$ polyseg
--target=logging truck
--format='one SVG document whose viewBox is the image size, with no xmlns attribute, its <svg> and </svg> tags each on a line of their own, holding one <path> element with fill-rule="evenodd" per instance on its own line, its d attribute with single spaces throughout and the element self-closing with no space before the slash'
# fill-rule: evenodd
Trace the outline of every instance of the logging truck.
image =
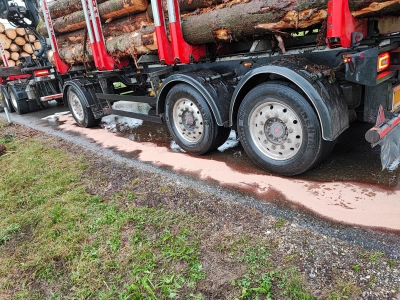
<svg viewBox="0 0 400 300">
<path fill-rule="evenodd" d="M 181 5 L 194 2 L 210 5 L 207 1 L 151 0 L 148 11 L 153 22 L 144 28 L 124 30 L 125 26 L 113 26 L 113 20 L 123 15 L 136 0 L 124 1 L 120 9 L 118 1 L 94 0 L 70 1 L 70 7 L 78 11 L 64 17 L 67 8 L 52 11 L 47 0 L 41 0 L 43 23 L 51 43 L 52 51 L 49 59 L 55 67 L 65 103 L 79 126 L 90 127 L 97 125 L 104 115 L 112 114 L 130 117 L 156 123 L 166 123 L 172 137 L 185 152 L 201 155 L 214 150 L 225 142 L 231 130 L 236 130 L 242 146 L 253 162 L 266 171 L 286 176 L 301 174 L 321 162 L 332 150 L 338 137 L 347 129 L 352 121 L 358 119 L 373 124 L 364 137 L 373 146 L 380 145 L 382 165 L 385 169 L 399 158 L 400 125 L 400 46 L 400 1 L 357 1 L 347 0 L 311 1 L 235 1 L 199 9 L 184 16 Z M 147 115 L 114 109 L 113 103 L 120 100 L 145 103 L 153 107 Z M 63 36 L 71 28 L 76 34 Z M 309 7 L 317 3 L 327 7 Z M 130 18 L 138 5 L 128 13 Z M 282 16 L 276 17 L 281 10 Z M 135 23 L 131 20 L 128 27 Z"/>
<path fill-rule="evenodd" d="M 4 29 L 4 24 L 0 23 L 0 57 L 3 67 L 0 68 L 0 79 L 1 105 L 10 112 L 15 112 L 22 114 L 35 111 L 47 106 L 49 100 L 55 100 L 60 103 L 63 103 L 61 90 L 56 77 L 56 71 L 47 58 L 47 46 L 46 39 L 37 32 L 35 28 L 39 22 L 39 16 L 37 12 L 37 5 L 36 0 L 24 0 L 25 6 L 20 6 L 15 3 L 4 0 L 0 2 L 0 18 L 7 19 L 9 23 L 17 28 Z"/>
</svg>

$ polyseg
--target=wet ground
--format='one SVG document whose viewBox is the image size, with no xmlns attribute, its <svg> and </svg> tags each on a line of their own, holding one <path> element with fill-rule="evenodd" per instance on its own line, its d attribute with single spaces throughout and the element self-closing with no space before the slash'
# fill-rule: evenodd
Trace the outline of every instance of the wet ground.
<svg viewBox="0 0 400 300">
<path fill-rule="evenodd" d="M 372 125 L 359 122 L 354 122 L 351 126 L 339 139 L 331 155 L 323 163 L 309 171 L 293 178 L 300 179 L 304 179 L 322 182 L 342 181 L 347 182 L 357 182 L 389 187 L 389 189 L 394 190 L 400 187 L 400 170 L 390 171 L 382 171 L 380 160 L 380 147 L 371 148 L 370 144 L 364 140 L 364 134 Z M 204 156 L 205 158 L 215 160 L 226 163 L 231 168 L 239 172 L 258 174 L 268 174 L 253 163 L 240 145 L 222 151 L 215 151 Z M 171 148 L 171 140 L 166 126 L 147 123 L 143 123 L 141 127 L 117 133 L 134 141 L 155 143 L 157 145 Z M 178 151 L 175 148 L 171 151 Z"/>
<path fill-rule="evenodd" d="M 76 126 L 71 116 L 60 116 L 57 121 L 51 119 L 38 121 L 42 118 L 67 109 L 59 106 L 23 116 L 12 115 L 16 120 L 21 119 L 32 124 L 38 124 L 67 132 L 72 135 L 83 136 L 92 143 L 119 153 L 124 157 L 133 158 L 161 168 L 217 184 L 241 192 L 255 194 L 262 201 L 273 202 L 291 207 L 303 208 L 327 219 L 358 226 L 377 228 L 400 232 L 400 182 L 399 178 L 400 170 L 392 171 L 381 171 L 379 148 L 372 149 L 363 138 L 370 125 L 356 122 L 340 137 L 333 152 L 327 160 L 312 170 L 294 178 L 283 178 L 264 172 L 252 163 L 240 145 L 227 149 L 223 152 L 217 151 L 201 157 L 181 153 L 173 144 L 169 136 L 166 126 L 144 123 L 139 127 L 115 133 L 99 128 L 83 129 Z"/>
</svg>

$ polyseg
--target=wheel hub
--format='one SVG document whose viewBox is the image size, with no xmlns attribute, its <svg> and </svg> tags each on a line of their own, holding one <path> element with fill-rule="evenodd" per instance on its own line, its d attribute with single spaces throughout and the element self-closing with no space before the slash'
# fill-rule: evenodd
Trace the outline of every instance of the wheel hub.
<svg viewBox="0 0 400 300">
<path fill-rule="evenodd" d="M 188 130 L 192 130 L 191 131 L 195 129 L 196 122 L 194 117 L 192 113 L 186 110 L 185 110 L 182 117 L 183 122 L 182 122 L 184 127 Z"/>
<path fill-rule="evenodd" d="M 285 125 L 284 121 L 278 118 L 272 118 L 267 120 L 264 131 L 267 138 L 270 142 L 279 144 L 283 144 L 287 138 L 288 134 L 288 130 L 286 125 Z"/>
<path fill-rule="evenodd" d="M 174 105 L 173 110 L 173 117 L 175 126 L 179 135 L 184 139 L 189 142 L 197 142 L 203 137 L 204 131 L 204 121 L 199 108 L 196 103 L 189 99 L 183 98 L 177 101 Z"/>
<path fill-rule="evenodd" d="M 303 140 L 303 127 L 299 117 L 291 107 L 277 100 L 273 101 L 266 101 L 253 109 L 249 117 L 249 127 L 251 136 L 257 148 L 266 156 L 275 160 L 286 160 L 295 156 L 299 150 Z"/>
</svg>

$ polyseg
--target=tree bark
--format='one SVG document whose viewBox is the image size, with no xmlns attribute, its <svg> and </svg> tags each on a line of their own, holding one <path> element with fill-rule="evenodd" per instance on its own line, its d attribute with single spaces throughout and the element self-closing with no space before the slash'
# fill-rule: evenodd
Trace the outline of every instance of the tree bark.
<svg viewBox="0 0 400 300">
<path fill-rule="evenodd" d="M 224 0 L 178 0 L 180 12 L 181 14 L 184 13 L 195 11 L 199 9 L 215 6 L 224 2 Z M 152 6 L 150 2 L 147 10 L 152 20 L 153 18 Z M 168 11 L 167 2 L 166 0 L 162 0 L 162 5 L 165 13 Z"/>
<path fill-rule="evenodd" d="M 119 18 L 133 14 L 146 11 L 148 4 L 147 0 L 109 0 L 103 3 L 98 6 L 99 13 L 103 21 L 108 21 L 108 19 Z M 86 24 L 83 11 L 78 11 L 71 14 L 53 20 L 53 27 L 56 33 L 65 33 L 75 31 L 81 29 L 86 28 Z"/>
<path fill-rule="evenodd" d="M 107 39 L 107 37 L 120 35 L 123 33 L 128 33 L 152 25 L 152 24 L 146 12 L 142 12 L 137 14 L 121 18 L 102 25 L 103 34 Z M 79 43 L 83 41 L 85 34 L 85 29 L 81 29 L 73 32 L 62 34 L 57 35 L 57 43 L 60 45 L 67 43 L 67 44 L 72 42 Z M 46 26 L 43 24 L 39 29 L 39 33 L 44 36 L 48 37 Z"/>
<path fill-rule="evenodd" d="M 148 28 L 140 29 L 131 33 L 127 33 L 114 37 L 110 37 L 106 39 L 106 48 L 108 53 L 117 61 L 122 58 L 130 56 L 135 58 L 138 55 L 146 54 L 157 50 L 157 44 L 153 26 Z M 59 53 L 62 60 L 69 64 L 73 64 L 85 62 L 93 61 L 92 52 L 89 43 L 86 44 L 86 52 L 84 56 L 84 47 L 83 43 L 72 43 L 68 44 L 64 44 L 59 50 Z"/>
<path fill-rule="evenodd" d="M 243 0 L 231 0 L 230 2 L 219 5 L 211 9 L 207 8 L 188 14 L 182 16 L 182 30 L 186 41 L 192 44 L 199 44 L 215 42 L 230 42 L 264 34 L 280 34 L 282 30 L 289 29 L 308 28 L 321 23 L 327 18 L 327 0 L 317 0 L 313 1 L 303 0 L 257 0 L 253 1 Z M 362 17 L 374 15 L 379 15 L 384 11 L 385 14 L 394 13 L 400 14 L 400 4 L 398 0 L 350 0 L 349 2 L 354 15 L 358 17 Z"/>
<path fill-rule="evenodd" d="M 83 9 L 81 0 L 60 0 L 53 2 L 49 7 L 50 15 L 52 19 L 54 19 L 74 13 Z M 97 4 L 100 4 L 105 2 L 109 0 L 97 0 Z M 40 8 L 39 13 L 42 19 L 44 19 L 43 12 Z"/>
</svg>

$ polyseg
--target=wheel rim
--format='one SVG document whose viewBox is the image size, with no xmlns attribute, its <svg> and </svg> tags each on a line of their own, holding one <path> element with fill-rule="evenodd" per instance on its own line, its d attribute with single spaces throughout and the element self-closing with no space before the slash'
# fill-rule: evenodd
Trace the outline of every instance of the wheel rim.
<svg viewBox="0 0 400 300">
<path fill-rule="evenodd" d="M 68 100 L 70 104 L 70 107 L 74 115 L 79 121 L 83 121 L 84 119 L 84 114 L 83 107 L 78 97 L 74 92 L 70 92 L 68 96 Z"/>
<path fill-rule="evenodd" d="M 17 110 L 18 106 L 18 104 L 15 96 L 13 92 L 10 93 L 11 102 L 15 110 Z"/>
<path fill-rule="evenodd" d="M 174 124 L 178 134 L 186 141 L 191 143 L 198 142 L 203 137 L 204 131 L 204 121 L 200 110 L 196 104 L 191 100 L 186 98 L 182 98 L 177 101 L 174 105 L 173 110 L 173 118 Z"/>
<path fill-rule="evenodd" d="M 295 156 L 299 151 L 303 141 L 303 133 L 302 129 L 303 125 L 297 114 L 288 106 L 282 103 L 274 101 L 267 101 L 252 110 L 250 115 L 249 122 L 250 135 L 256 146 L 263 154 L 269 158 L 276 160 L 286 160 Z"/>
</svg>

